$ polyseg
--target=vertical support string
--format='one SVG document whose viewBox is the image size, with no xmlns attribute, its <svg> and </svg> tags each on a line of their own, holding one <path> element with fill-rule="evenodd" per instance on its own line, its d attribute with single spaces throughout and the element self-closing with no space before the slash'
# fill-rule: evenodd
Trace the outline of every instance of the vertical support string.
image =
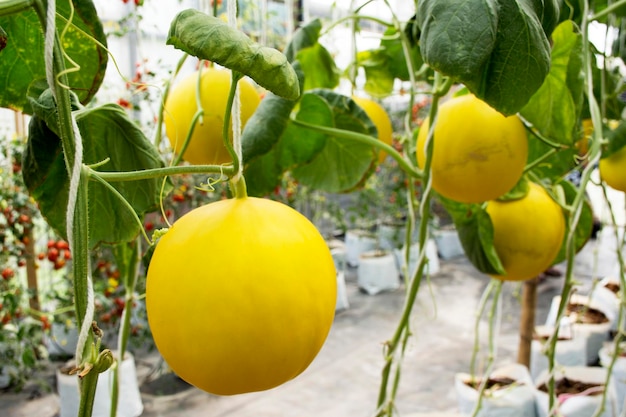
<svg viewBox="0 0 626 417">
<path fill-rule="evenodd" d="M 72 128 L 74 135 L 74 159 L 72 163 L 68 200 L 66 215 L 66 230 L 68 242 L 71 250 L 75 248 L 73 236 L 77 196 L 81 173 L 83 154 L 82 139 L 78 127 L 74 118 L 72 118 Z M 44 41 L 44 54 L 46 74 L 46 78 L 55 100 L 57 102 L 56 87 L 56 81 L 54 71 L 54 47 L 56 35 L 56 4 L 55 0 L 48 0 L 46 15 L 46 27 Z M 86 313 L 82 323 L 76 350 L 76 358 L 77 364 L 81 364 L 85 344 L 92 324 L 92 320 L 95 308 L 93 286 L 90 275 L 88 272 L 87 287 L 87 300 Z"/>
<path fill-rule="evenodd" d="M 235 182 L 239 181 L 243 172 L 242 150 L 241 137 L 241 109 L 239 89 L 237 86 L 234 98 L 232 110 L 232 114 L 233 146 L 236 155 L 239 161 L 239 170 L 233 177 L 233 181 Z M 227 4 L 227 10 L 228 22 L 231 27 L 236 28 L 237 26 L 237 0 L 229 0 Z"/>
</svg>

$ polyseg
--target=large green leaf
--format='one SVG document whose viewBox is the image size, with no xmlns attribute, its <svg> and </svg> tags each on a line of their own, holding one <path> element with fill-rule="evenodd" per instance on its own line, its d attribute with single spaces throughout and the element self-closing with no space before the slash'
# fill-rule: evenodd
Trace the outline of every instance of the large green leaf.
<svg viewBox="0 0 626 417">
<path fill-rule="evenodd" d="M 558 24 L 559 22 L 560 8 L 560 4 L 561 0 L 534 0 L 534 4 L 535 10 L 541 22 L 545 34 L 549 37 Z"/>
<path fill-rule="evenodd" d="M 285 55 L 289 62 L 294 62 L 299 51 L 313 46 L 318 43 L 320 33 L 322 27 L 322 23 L 320 19 L 314 19 L 305 25 L 299 28 L 293 35 L 291 40 L 285 50 Z"/>
<path fill-rule="evenodd" d="M 302 184 L 318 190 L 335 193 L 348 192 L 360 186 L 374 170 L 377 153 L 371 146 L 357 141 L 327 135 L 325 146 L 310 163 L 296 167 L 293 171 L 293 176 Z M 326 101 L 332 110 L 332 125 L 326 126 L 367 134 L 377 138 L 376 128 L 364 111 L 350 98 L 327 90 L 326 90 L 313 90 L 312 93 L 318 95 Z"/>
<path fill-rule="evenodd" d="M 242 150 L 243 162 L 247 163 L 256 158 L 270 151 L 278 141 L 289 123 L 291 113 L 297 102 L 280 97 L 270 92 L 263 99 L 252 116 L 247 122 L 242 133 Z"/>
<path fill-rule="evenodd" d="M 479 78 L 486 69 L 497 40 L 498 24 L 498 5 L 496 0 L 450 0 L 445 2 L 434 0 L 422 0 L 418 3 L 417 18 L 417 23 L 420 29 L 420 47 L 423 58 L 433 68 L 445 74 L 456 77 L 462 82 Z"/>
<path fill-rule="evenodd" d="M 576 81 L 569 75 L 574 73 L 582 74 L 580 57 L 582 50 L 581 36 L 574 27 L 572 21 L 566 21 L 559 25 L 553 34 L 553 43 L 550 72 L 541 86 L 519 113 L 535 126 L 544 136 L 557 143 L 568 145 L 573 145 L 578 138 L 577 131 L 577 123 L 579 116 L 580 94 L 584 80 L 579 76 Z M 570 85 L 575 88 L 574 93 L 569 89 Z"/>
<path fill-rule="evenodd" d="M 389 60 L 384 50 L 380 49 L 374 50 L 362 51 L 357 54 L 358 64 L 364 68 L 366 79 L 364 89 L 368 94 L 374 97 L 385 97 L 392 93 L 394 84 L 394 76 L 391 70 Z"/>
<path fill-rule="evenodd" d="M 417 20 L 421 30 L 420 47 L 425 62 L 435 69 L 465 84 L 471 92 L 504 114 L 509 115 L 519 111 L 541 85 L 549 70 L 550 62 L 550 47 L 540 19 L 537 15 L 533 0 L 449 0 L 445 2 L 437 0 L 423 0 L 418 3 Z"/>
<path fill-rule="evenodd" d="M 156 149 L 119 105 L 109 104 L 101 107 L 81 111 L 76 114 L 77 123 L 83 140 L 84 156 L 83 160 L 87 165 L 109 160 L 98 169 L 102 171 L 128 171 L 163 167 L 164 165 Z M 44 120 L 48 114 L 42 113 L 43 118 L 36 114 L 32 117 L 29 127 L 28 145 L 24 155 L 23 172 L 25 182 L 31 194 L 37 201 L 42 214 L 48 222 L 60 235 L 64 237 L 66 231 L 65 214 L 68 198 L 69 181 L 64 161 L 60 140 Z M 113 243 L 129 241 L 135 238 L 140 231 L 140 227 L 126 208 L 114 194 L 100 183 L 93 182 L 89 183 L 89 215 L 90 221 L 89 240 L 91 248 L 102 242 Z M 162 179 L 149 179 L 137 181 L 111 183 L 121 193 L 139 215 L 156 208 L 159 201 L 162 183 Z"/>
<path fill-rule="evenodd" d="M 364 88 L 369 95 L 376 97 L 383 97 L 389 95 L 393 90 L 394 81 L 396 78 L 405 81 L 410 80 L 409 72 L 407 62 L 400 37 L 400 35 L 395 28 L 389 28 L 385 32 L 378 48 L 359 52 L 357 56 L 357 63 L 364 68 L 366 77 Z M 418 47 L 412 44 L 409 50 L 409 58 L 412 64 L 414 70 L 419 69 L 423 63 Z"/>
<path fill-rule="evenodd" d="M 29 114 L 33 113 L 26 95 L 31 82 L 40 79 L 45 79 L 45 71 L 42 28 L 36 13 L 32 9 L 17 14 L 0 17 L 0 25 L 8 34 L 8 41 L 0 56 L 0 107 L 7 107 L 21 110 Z M 67 74 L 69 85 L 83 104 L 89 102 L 101 85 L 107 67 L 108 57 L 106 50 L 97 45 L 96 41 L 105 46 L 107 42 L 101 23 L 91 0 L 74 0 L 75 15 L 67 31 L 61 40 L 64 50 L 79 67 L 79 71 L 72 71 Z M 59 31 L 66 25 L 66 19 L 70 14 L 69 0 L 57 0 L 57 27 Z M 69 70 L 73 67 L 66 58 L 66 65 Z"/>
<path fill-rule="evenodd" d="M 339 71 L 332 56 L 324 46 L 319 43 L 319 38 L 322 26 L 320 19 L 314 19 L 296 31 L 293 36 L 285 51 L 285 55 L 289 62 L 298 61 L 304 75 L 305 80 L 303 90 L 308 90 L 316 88 L 333 88 L 337 86 L 339 82 Z"/>
<path fill-rule="evenodd" d="M 300 89 L 297 75 L 285 56 L 279 51 L 273 48 L 265 47 L 253 41 L 242 32 L 232 27 L 219 18 L 205 14 L 195 9 L 187 9 L 179 13 L 174 19 L 171 24 L 166 43 L 201 59 L 212 61 L 238 72 L 249 76 L 262 86 L 280 96 L 295 100 L 300 96 Z"/>
<path fill-rule="evenodd" d="M 337 138 L 291 122 L 283 130 L 275 132 L 275 139 L 270 149 L 265 147 L 271 140 L 265 140 L 263 146 L 255 147 L 258 151 L 261 147 L 267 152 L 257 154 L 247 160 L 245 172 L 249 194 L 254 195 L 266 195 L 279 185 L 284 172 L 290 171 L 298 182 L 314 189 L 332 192 L 347 192 L 359 186 L 372 173 L 377 154 L 372 147 L 357 141 Z M 302 97 L 296 119 L 310 125 L 342 129 L 377 136 L 376 128 L 366 114 L 351 98 L 323 89 L 317 89 L 305 93 Z M 260 127 L 259 131 L 269 133 L 271 120 L 265 118 L 266 126 Z M 256 133 L 246 128 L 247 133 L 251 138 Z"/>
<path fill-rule="evenodd" d="M 305 75 L 304 90 L 309 90 L 317 88 L 335 88 L 339 83 L 339 71 L 331 54 L 319 43 L 313 44 L 313 46 L 299 50 L 297 54 L 297 59 L 300 64 Z"/>
<path fill-rule="evenodd" d="M 408 66 L 400 36 L 394 27 L 390 27 L 385 32 L 381 42 L 380 46 L 388 58 L 389 65 L 391 72 L 394 77 L 404 81 L 409 81 L 410 79 Z M 422 66 L 423 62 L 419 48 L 411 43 L 411 46 L 408 51 L 409 58 L 411 61 L 413 69 L 416 71 Z"/>
<path fill-rule="evenodd" d="M 446 210 L 451 216 L 456 227 L 463 248 L 466 255 L 472 264 L 480 271 L 486 274 L 499 275 L 504 275 L 505 271 L 498 256 L 493 243 L 493 226 L 490 217 L 481 205 L 460 203 L 438 195 L 438 197 Z"/>
<path fill-rule="evenodd" d="M 266 195 L 279 185 L 283 174 L 298 165 L 310 162 L 326 143 L 326 136 L 313 130 L 303 128 L 290 123 L 280 126 L 272 133 L 272 118 L 260 118 L 257 131 L 263 143 L 263 153 L 259 152 L 260 146 L 256 146 L 256 154 L 247 153 L 252 156 L 247 160 L 245 171 L 249 195 Z M 315 94 L 305 93 L 302 97 L 298 112 L 295 117 L 299 120 L 304 120 L 309 123 L 325 126 L 332 124 L 333 118 L 332 112 L 327 102 Z M 248 138 L 256 137 L 255 130 L 250 130 L 246 127 Z M 272 142 L 269 138 L 263 139 L 263 134 L 271 135 L 275 138 Z M 287 119 L 290 113 L 286 113 Z M 280 106 L 280 102 L 275 105 Z"/>
</svg>

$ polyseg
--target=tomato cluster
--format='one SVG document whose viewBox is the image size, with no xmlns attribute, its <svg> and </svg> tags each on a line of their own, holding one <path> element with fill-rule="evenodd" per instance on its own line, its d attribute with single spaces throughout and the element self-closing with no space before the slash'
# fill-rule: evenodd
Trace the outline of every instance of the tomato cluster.
<svg viewBox="0 0 626 417">
<path fill-rule="evenodd" d="M 64 240 L 60 240 L 50 239 L 47 243 L 47 253 L 39 253 L 37 257 L 41 261 L 46 259 L 53 264 L 54 269 L 57 270 L 61 269 L 66 266 L 67 261 L 71 260 L 71 254 L 68 242 Z"/>
</svg>

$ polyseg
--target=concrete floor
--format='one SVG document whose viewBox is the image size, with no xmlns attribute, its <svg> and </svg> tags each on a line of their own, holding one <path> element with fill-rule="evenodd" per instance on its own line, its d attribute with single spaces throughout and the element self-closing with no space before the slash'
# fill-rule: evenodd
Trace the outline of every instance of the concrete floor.
<svg viewBox="0 0 626 417">
<path fill-rule="evenodd" d="M 217 397 L 188 386 L 165 372 L 154 372 L 159 363 L 158 354 L 137 355 L 137 372 L 142 385 L 143 417 L 197 416 L 210 417 L 364 417 L 374 416 L 383 360 L 383 344 L 393 334 L 404 303 L 404 288 L 371 296 L 360 292 L 357 286 L 355 270 L 351 268 L 346 276 L 350 308 L 338 313 L 327 341 L 319 355 L 307 370 L 296 379 L 271 391 L 228 397 Z M 396 404 L 398 415 L 407 417 L 455 415 L 457 404 L 454 388 L 454 375 L 458 372 L 468 372 L 474 340 L 475 313 L 480 297 L 490 279 L 477 271 L 464 257 L 441 261 L 441 270 L 427 283 L 423 283 L 411 317 L 411 323 L 414 334 L 407 347 Z M 38 387 L 32 384 L 22 393 L 0 393 L 0 415 L 8 417 L 53 417 L 59 414 L 58 397 L 54 392 L 38 395 Z M 520 285 L 506 283 L 504 288 L 496 364 L 514 362 L 517 357 Z M 590 283 L 592 278 L 614 273 L 615 255 L 611 253 L 610 230 L 604 230 L 597 240 L 590 241 L 577 258 L 575 268 L 576 278 L 584 285 Z M 543 324 L 553 297 L 560 293 L 563 278 L 548 278 L 539 284 L 536 324 Z M 485 365 L 486 343 L 481 343 L 479 370 Z M 486 340 L 486 324 L 484 320 L 480 323 L 481 340 Z M 43 377 L 53 384 L 54 376 L 52 367 Z"/>
</svg>

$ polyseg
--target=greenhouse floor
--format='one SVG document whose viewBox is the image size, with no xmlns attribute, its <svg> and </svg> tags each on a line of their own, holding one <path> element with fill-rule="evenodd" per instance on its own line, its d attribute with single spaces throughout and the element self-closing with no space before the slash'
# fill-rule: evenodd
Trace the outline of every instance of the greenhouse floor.
<svg viewBox="0 0 626 417">
<path fill-rule="evenodd" d="M 136 355 L 137 372 L 141 386 L 144 417 L 196 416 L 213 417 L 364 417 L 374 416 L 383 360 L 383 344 L 394 332 L 404 304 L 404 288 L 375 295 L 366 295 L 358 289 L 356 269 L 350 269 L 346 274 L 349 308 L 338 313 L 326 344 L 311 366 L 295 380 L 269 391 L 229 397 L 214 396 L 189 386 L 165 371 L 157 354 Z M 456 409 L 457 400 L 454 389 L 454 373 L 468 371 L 474 342 L 476 309 L 489 278 L 475 270 L 463 256 L 441 261 L 440 271 L 421 287 L 411 318 L 413 337 L 407 345 L 396 403 L 399 415 L 407 417 L 452 415 Z M 22 393 L 0 392 L 0 414 L 7 417 L 59 417 L 59 398 L 54 390 L 46 392 L 39 383 L 31 382 Z M 591 283 L 593 278 L 613 274 L 616 263 L 610 229 L 604 228 L 596 239 L 589 242 L 576 258 L 574 273 L 576 278 L 583 286 Z M 506 284 L 504 289 L 496 365 L 513 362 L 517 359 L 520 285 Z M 547 277 L 539 282 L 536 324 L 543 324 L 553 297 L 560 293 L 563 277 Z M 487 323 L 483 320 L 480 325 L 481 342 L 478 369 L 485 369 Z M 54 371 L 61 363 L 53 363 L 40 379 L 54 387 Z"/>
</svg>

